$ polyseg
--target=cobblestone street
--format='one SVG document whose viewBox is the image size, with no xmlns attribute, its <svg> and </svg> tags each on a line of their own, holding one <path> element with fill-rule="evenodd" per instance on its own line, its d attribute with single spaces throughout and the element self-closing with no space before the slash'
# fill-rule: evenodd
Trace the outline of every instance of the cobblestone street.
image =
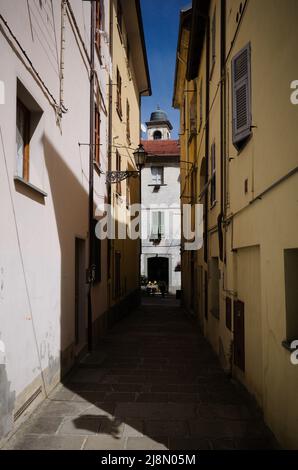
<svg viewBox="0 0 298 470">
<path fill-rule="evenodd" d="M 101 347 L 91 355 L 87 356 L 80 365 L 38 408 L 35 412 L 18 430 L 8 443 L 6 449 L 106 449 L 110 450 L 123 449 L 137 450 L 142 449 L 200 450 L 207 449 L 271 449 L 277 447 L 275 440 L 263 421 L 252 400 L 240 386 L 231 382 L 223 372 L 211 348 L 198 331 L 196 324 L 189 320 L 174 299 L 145 299 L 142 307 L 117 324 L 102 342 Z"/>
</svg>

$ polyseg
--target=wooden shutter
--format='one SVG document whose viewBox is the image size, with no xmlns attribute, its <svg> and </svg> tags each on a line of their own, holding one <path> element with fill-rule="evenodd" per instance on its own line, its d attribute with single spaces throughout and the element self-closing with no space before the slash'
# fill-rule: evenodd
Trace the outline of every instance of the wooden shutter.
<svg viewBox="0 0 298 470">
<path fill-rule="evenodd" d="M 130 143 L 130 107 L 129 102 L 127 99 L 126 108 L 126 133 L 128 142 Z"/>
<path fill-rule="evenodd" d="M 199 130 L 200 130 L 202 125 L 203 119 L 203 83 L 201 79 L 199 93 L 200 93 L 199 104 L 200 108 L 199 111 L 200 115 L 199 120 Z"/>
<path fill-rule="evenodd" d="M 120 118 L 122 119 L 122 81 L 119 69 L 117 69 L 117 105 L 117 110 Z"/>
<path fill-rule="evenodd" d="M 251 125 L 252 121 L 251 114 L 251 47 L 249 42 L 232 60 L 232 87 L 233 109 L 233 143 L 235 146 L 248 137 L 251 133 Z"/>
<path fill-rule="evenodd" d="M 119 172 L 121 171 L 121 156 L 117 149 L 116 151 L 116 171 Z M 121 181 L 117 181 L 116 186 L 116 191 L 120 196 L 121 194 Z"/>
<path fill-rule="evenodd" d="M 95 41 L 98 53 L 100 56 L 101 50 L 101 35 L 99 31 L 100 30 L 102 30 L 102 14 L 103 2 L 101 1 L 97 1 L 96 4 L 96 24 Z"/>
<path fill-rule="evenodd" d="M 100 115 L 98 107 L 96 103 L 94 105 L 95 118 L 94 133 L 94 154 L 93 152 L 94 157 L 94 161 L 99 165 L 100 165 Z"/>
</svg>

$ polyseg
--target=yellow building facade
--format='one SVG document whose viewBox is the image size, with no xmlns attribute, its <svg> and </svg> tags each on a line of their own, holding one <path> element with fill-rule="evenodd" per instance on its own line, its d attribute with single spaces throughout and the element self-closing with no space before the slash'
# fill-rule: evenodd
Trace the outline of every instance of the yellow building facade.
<svg viewBox="0 0 298 470">
<path fill-rule="evenodd" d="M 298 391 L 298 367 L 295 363 L 294 340 L 298 340 L 298 298 L 297 289 L 298 269 L 297 144 L 298 107 L 291 98 L 291 85 L 298 76 L 298 62 L 293 60 L 298 36 L 296 22 L 298 5 L 296 1 L 249 0 L 193 1 L 192 8 L 181 12 L 173 104 L 181 114 L 181 204 L 204 204 L 204 247 L 197 251 L 182 251 L 182 278 L 183 300 L 187 309 L 196 317 L 226 371 L 241 382 L 255 398 L 263 411 L 265 420 L 283 447 L 298 448 L 298 407 L 295 399 Z"/>
<path fill-rule="evenodd" d="M 133 154 L 140 143 L 140 112 L 141 96 L 151 95 L 151 89 L 145 45 L 143 27 L 139 0 L 124 1 L 118 0 L 113 0 L 110 2 L 112 71 L 110 86 L 110 138 L 109 171 L 137 171 Z M 108 269 L 108 287 L 109 309 L 108 321 L 113 321 L 124 314 L 132 307 L 138 304 L 140 297 L 139 281 L 140 277 L 140 239 L 133 240 L 121 233 L 127 234 L 132 220 L 130 205 L 140 202 L 140 178 L 131 177 L 110 185 L 108 201 L 112 207 L 112 214 L 116 227 L 115 239 L 109 240 Z"/>
</svg>

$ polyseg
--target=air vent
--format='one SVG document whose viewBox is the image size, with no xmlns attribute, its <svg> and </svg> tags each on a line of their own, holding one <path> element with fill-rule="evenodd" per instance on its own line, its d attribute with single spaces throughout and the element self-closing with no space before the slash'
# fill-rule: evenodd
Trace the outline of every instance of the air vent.
<svg viewBox="0 0 298 470">
<path fill-rule="evenodd" d="M 40 386 L 28 399 L 15 413 L 14 416 L 14 422 L 18 420 L 20 417 L 28 408 L 33 402 L 41 393 L 42 391 L 42 387 Z"/>
</svg>

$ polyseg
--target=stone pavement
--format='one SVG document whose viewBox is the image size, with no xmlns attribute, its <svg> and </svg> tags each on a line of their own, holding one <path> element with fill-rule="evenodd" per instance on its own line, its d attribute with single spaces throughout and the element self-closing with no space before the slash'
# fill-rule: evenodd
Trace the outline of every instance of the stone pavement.
<svg viewBox="0 0 298 470">
<path fill-rule="evenodd" d="M 199 450 L 208 449 L 270 449 L 278 447 L 275 440 L 263 422 L 260 414 L 247 393 L 224 374 L 211 348 L 198 330 L 196 324 L 189 320 L 174 299 L 144 299 L 143 306 L 116 325 L 102 342 L 100 348 L 90 355 L 73 371 L 64 384 L 59 385 L 20 428 L 7 444 L 6 449 L 105 449 L 109 450 L 128 449 L 132 450 L 143 449 Z"/>
</svg>

